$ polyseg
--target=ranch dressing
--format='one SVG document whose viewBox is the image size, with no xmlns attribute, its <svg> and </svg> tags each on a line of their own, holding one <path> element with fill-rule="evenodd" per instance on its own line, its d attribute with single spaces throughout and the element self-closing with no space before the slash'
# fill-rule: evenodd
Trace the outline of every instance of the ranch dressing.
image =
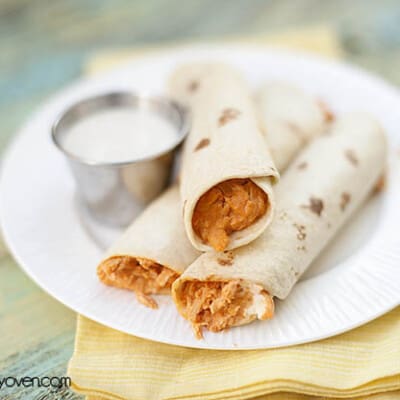
<svg viewBox="0 0 400 400">
<path fill-rule="evenodd" d="M 137 110 L 129 107 L 119 107 L 119 108 L 104 110 L 85 117 L 73 124 L 63 135 L 62 144 L 66 151 L 80 158 L 94 162 L 121 162 L 132 161 L 153 155 L 168 150 L 177 138 L 177 133 L 170 121 L 155 113 L 141 109 Z"/>
</svg>

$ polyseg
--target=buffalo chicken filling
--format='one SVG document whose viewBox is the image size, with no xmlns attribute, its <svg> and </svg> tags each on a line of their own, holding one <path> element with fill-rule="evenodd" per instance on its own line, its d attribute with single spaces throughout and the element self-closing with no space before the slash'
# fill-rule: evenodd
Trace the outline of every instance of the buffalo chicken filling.
<svg viewBox="0 0 400 400">
<path fill-rule="evenodd" d="M 274 311 L 274 305 L 272 297 L 261 287 L 257 285 L 247 285 L 238 279 L 227 281 L 203 281 L 193 280 L 184 282 L 181 290 L 178 295 L 179 301 L 183 306 L 182 315 L 192 323 L 193 329 L 197 338 L 201 340 L 203 327 L 213 332 L 218 332 L 233 326 L 248 322 L 256 318 L 261 319 L 267 319 L 272 318 Z"/>
<path fill-rule="evenodd" d="M 170 269 L 150 260 L 126 256 L 115 256 L 107 259 L 100 264 L 97 271 L 100 280 L 107 285 L 134 291 L 139 302 L 151 308 L 157 308 L 157 304 L 153 298 L 148 295 L 166 292 L 170 289 L 173 282 L 177 279 L 179 275 Z"/>
<path fill-rule="evenodd" d="M 258 220 L 266 213 L 268 206 L 268 196 L 263 190 L 249 179 L 231 179 L 218 184 L 201 196 L 194 209 L 192 220 L 192 224 L 194 231 L 204 243 L 208 244 L 217 251 L 222 251 L 226 249 L 229 243 L 230 235 L 234 232 L 242 230 L 248 227 Z"/>
</svg>

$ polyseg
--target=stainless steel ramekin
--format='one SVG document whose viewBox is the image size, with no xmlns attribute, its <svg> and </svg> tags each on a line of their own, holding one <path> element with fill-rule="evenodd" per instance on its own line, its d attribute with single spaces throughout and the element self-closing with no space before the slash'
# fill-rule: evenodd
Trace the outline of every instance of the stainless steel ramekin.
<svg viewBox="0 0 400 400">
<path fill-rule="evenodd" d="M 53 125 L 51 134 L 53 142 L 64 154 L 68 160 L 76 183 L 78 196 L 91 215 L 99 221 L 111 226 L 127 226 L 141 210 L 165 188 L 169 180 L 175 151 L 186 135 L 188 130 L 186 114 L 182 107 L 166 98 L 142 96 L 129 92 L 113 92 L 85 99 L 74 104 L 59 116 Z M 119 107 L 131 107 L 135 109 L 144 109 L 148 112 L 157 114 L 173 125 L 176 130 L 176 138 L 167 150 L 160 152 L 155 152 L 149 156 L 120 162 L 100 162 L 82 158 L 66 150 L 63 146 L 62 136 L 68 133 L 68 129 L 79 120 L 95 113 L 100 113 L 105 110 L 115 109 Z M 139 134 L 132 128 L 132 134 Z"/>
</svg>

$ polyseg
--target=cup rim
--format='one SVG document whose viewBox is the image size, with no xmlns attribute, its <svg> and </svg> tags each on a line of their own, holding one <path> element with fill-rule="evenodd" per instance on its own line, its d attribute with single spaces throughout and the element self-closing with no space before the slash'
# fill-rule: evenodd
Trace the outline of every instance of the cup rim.
<svg viewBox="0 0 400 400">
<path fill-rule="evenodd" d="M 188 111 L 179 103 L 165 96 L 157 95 L 142 94 L 131 91 L 110 91 L 99 94 L 85 97 L 69 106 L 57 115 L 51 127 L 51 139 L 55 146 L 69 159 L 84 165 L 90 166 L 107 167 L 121 167 L 141 162 L 153 160 L 173 151 L 178 147 L 188 134 L 189 124 L 189 120 Z M 77 113 L 79 109 L 87 107 L 93 112 L 107 108 L 107 104 L 111 104 L 118 100 L 123 105 L 134 106 L 139 109 L 139 104 L 144 103 L 149 104 L 153 107 L 160 106 L 171 109 L 179 118 L 179 124 L 176 128 L 177 132 L 177 136 L 166 149 L 161 150 L 142 157 L 136 157 L 131 159 L 120 161 L 99 161 L 80 156 L 66 149 L 63 145 L 60 137 L 63 132 L 61 126 L 66 119 L 72 117 L 72 114 Z M 82 117 L 91 113 L 89 112 L 84 112 Z M 156 109 L 151 111 L 157 113 Z"/>
</svg>

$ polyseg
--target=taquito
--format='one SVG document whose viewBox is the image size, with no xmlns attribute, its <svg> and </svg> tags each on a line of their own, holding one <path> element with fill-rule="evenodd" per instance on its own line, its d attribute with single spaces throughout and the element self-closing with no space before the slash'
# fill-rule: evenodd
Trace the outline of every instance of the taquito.
<svg viewBox="0 0 400 400">
<path fill-rule="evenodd" d="M 325 103 L 296 86 L 281 81 L 270 81 L 265 83 L 255 92 L 254 101 L 260 128 L 266 139 L 276 167 L 280 173 L 297 154 L 298 150 L 322 132 L 328 124 L 334 120 L 334 115 Z M 209 73 L 223 73 L 225 65 L 216 63 L 205 64 L 196 63 L 178 67 L 171 76 L 169 82 L 169 95 L 183 105 L 190 109 L 190 105 L 198 93 L 197 89 L 202 85 L 202 81 Z"/>
<path fill-rule="evenodd" d="M 139 302 L 151 308 L 157 308 L 157 302 L 148 295 L 170 293 L 170 289 L 173 282 L 200 254 L 190 243 L 187 238 L 182 220 L 178 185 L 175 184 L 149 205 L 129 227 L 107 252 L 103 260 L 97 267 L 97 273 L 100 280 L 107 285 L 134 291 Z"/>
<path fill-rule="evenodd" d="M 258 239 L 244 247 L 222 253 L 205 253 L 195 260 L 175 282 L 172 287 L 173 298 L 181 315 L 192 323 L 197 336 L 201 337 L 202 328 L 217 332 L 232 326 L 246 324 L 256 319 L 262 320 L 272 318 L 274 311 L 274 297 L 285 299 L 302 274 L 344 223 L 368 195 L 383 172 L 387 151 L 385 137 L 379 124 L 367 114 L 350 114 L 337 120 L 328 134 L 315 139 L 290 166 L 275 189 L 277 205 L 276 215 L 271 225 Z"/>
<path fill-rule="evenodd" d="M 180 189 L 185 229 L 189 239 L 195 248 L 203 251 L 232 249 L 249 243 L 261 234 L 271 222 L 275 206 L 273 185 L 280 177 L 260 128 L 255 109 L 249 89 L 240 73 L 229 66 L 205 64 L 203 74 L 189 103 L 192 117 L 192 125 L 183 151 Z M 193 72 L 193 65 L 180 68 L 170 79 L 174 82 L 181 81 L 186 83 Z"/>
<path fill-rule="evenodd" d="M 97 269 L 100 280 L 105 284 L 135 291 L 140 302 L 155 309 L 156 303 L 150 295 L 160 293 L 169 293 L 172 282 L 202 253 L 194 249 L 187 238 L 182 219 L 182 213 L 178 185 L 176 184 L 149 205 L 107 252 Z M 298 105 L 304 112 L 303 118 L 295 120 L 297 125 L 304 133 L 312 129 L 315 136 L 322 133 L 325 126 L 324 122 L 318 124 L 314 122 L 324 120 L 324 114 L 314 98 L 305 96 L 302 91 L 293 88 L 291 102 L 295 106 L 297 100 Z M 280 136 L 280 130 L 283 125 L 283 120 L 290 124 L 292 112 L 281 103 L 281 107 L 275 107 L 273 99 L 262 106 L 269 120 L 262 123 L 267 132 L 267 139 L 272 141 L 275 136 Z M 286 156 L 285 151 L 279 151 L 279 146 L 274 146 L 272 153 L 277 168 L 282 171 L 286 168 L 294 154 L 304 146 L 304 142 L 296 142 L 296 149 Z M 270 106 L 274 114 L 267 111 Z M 305 107 L 304 102 L 312 103 Z M 292 140 L 290 136 L 286 136 L 287 140 Z M 275 114 L 277 121 L 273 118 Z"/>
</svg>

